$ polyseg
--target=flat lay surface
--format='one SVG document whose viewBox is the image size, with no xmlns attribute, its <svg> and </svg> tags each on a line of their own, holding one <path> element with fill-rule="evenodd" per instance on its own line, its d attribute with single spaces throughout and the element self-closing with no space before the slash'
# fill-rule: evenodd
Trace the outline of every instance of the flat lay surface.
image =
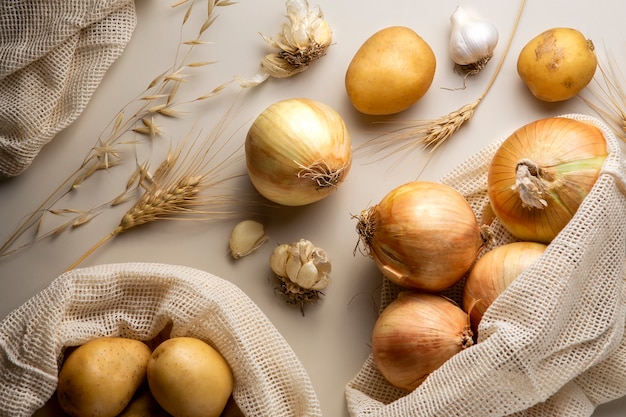
<svg viewBox="0 0 626 417">
<path fill-rule="evenodd" d="M 242 89 L 233 78 L 252 79 L 259 71 L 259 63 L 272 49 L 262 37 L 275 37 L 285 20 L 285 2 L 244 0 L 215 8 L 211 25 L 203 27 L 207 14 L 205 2 L 196 1 L 193 8 L 146 0 L 136 0 L 137 23 L 129 44 L 108 70 L 81 115 L 46 144 L 23 174 L 0 181 L 0 244 L 8 240 L 18 224 L 32 212 L 80 165 L 89 151 L 121 125 L 126 131 L 119 141 L 119 153 L 108 155 L 114 163 L 89 177 L 47 212 L 37 227 L 24 232 L 0 257 L 0 319 L 6 317 L 71 267 L 83 267 L 130 262 L 160 263 L 192 267 L 220 277 L 240 288 L 254 302 L 285 339 L 309 375 L 324 416 L 349 416 L 344 386 L 358 373 L 371 352 L 371 335 L 380 307 L 381 275 L 374 262 L 363 253 L 356 227 L 359 213 L 381 200 L 392 189 L 415 179 L 438 181 L 473 155 L 527 123 L 541 118 L 570 114 L 598 115 L 581 97 L 550 103 L 535 99 L 517 73 L 516 62 L 521 49 L 532 37 L 549 28 L 574 27 L 593 41 L 600 63 L 626 63 L 626 36 L 623 30 L 626 3 L 615 1 L 526 1 L 506 56 L 505 51 L 519 12 L 519 2 L 500 2 L 496 0 L 466 0 L 462 5 L 495 25 L 500 36 L 492 59 L 478 74 L 465 78 L 456 71 L 448 51 L 450 16 L 460 2 L 447 0 L 434 3 L 406 0 L 387 2 L 346 0 L 310 2 L 311 6 L 320 6 L 332 31 L 332 42 L 325 55 L 303 72 L 287 78 L 270 78 L 259 85 Z M 243 144 L 253 120 L 272 103 L 289 98 L 308 98 L 327 104 L 343 117 L 355 150 L 350 171 L 334 192 L 320 201 L 301 206 L 275 206 L 260 198 L 247 175 Z M 154 221 L 111 235 L 137 195 L 114 201 L 136 182 L 137 167 L 145 164 L 153 174 L 169 150 L 186 143 L 200 143 L 203 138 L 216 138 L 217 160 L 236 155 L 220 172 L 239 175 L 227 184 L 229 192 L 255 204 L 241 203 L 234 217 L 207 214 L 208 219 Z M 345 73 L 358 48 L 376 31 L 391 26 L 408 26 L 417 32 L 431 47 L 437 60 L 433 84 L 416 104 L 393 116 L 368 116 L 356 110 L 346 92 Z M 275 246 L 307 239 L 326 251 L 332 265 L 330 282 L 317 302 L 300 306 L 287 304 L 278 289 L 268 260 Z M 384 149 L 374 154 L 364 151 L 367 141 L 398 126 L 397 122 L 436 119 L 478 99 L 492 80 L 493 84 L 476 108 L 473 117 L 431 154 L 417 148 L 386 156 Z M 235 260 L 229 251 L 229 235 L 239 220 L 254 218 L 262 223 L 269 240 L 251 254 Z M 166 109 L 126 127 L 125 123 L 147 103 L 155 103 L 163 97 L 145 97 L 145 91 L 153 79 L 172 72 L 183 80 Z M 623 416 L 626 398 L 598 406 L 593 417 Z M 593 98 L 592 83 L 582 96 Z M 495 79 L 490 78 L 502 63 Z"/>
</svg>

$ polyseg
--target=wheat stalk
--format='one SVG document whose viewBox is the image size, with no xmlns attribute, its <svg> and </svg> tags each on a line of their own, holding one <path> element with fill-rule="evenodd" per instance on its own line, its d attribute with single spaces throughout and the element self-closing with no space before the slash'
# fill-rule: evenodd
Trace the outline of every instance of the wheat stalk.
<svg viewBox="0 0 626 417">
<path fill-rule="evenodd" d="M 108 234 L 76 260 L 67 270 L 74 269 L 96 250 L 116 235 L 146 224 L 161 220 L 215 220 L 233 217 L 237 212 L 233 206 L 242 202 L 233 192 L 233 188 L 228 187 L 224 190 L 225 184 L 245 173 L 228 174 L 231 166 L 242 159 L 241 146 L 230 152 L 226 150 L 227 141 L 220 144 L 219 139 L 225 131 L 226 115 L 211 133 L 198 143 L 198 138 L 190 144 L 185 139 L 175 150 L 170 150 L 158 166 L 154 173 L 150 174 L 142 167 L 129 179 L 128 184 L 136 183 L 136 187 L 142 189 L 143 193 L 133 206 L 124 213 L 118 225 Z"/>
<path fill-rule="evenodd" d="M 509 38 L 502 55 L 486 87 L 477 99 L 473 102 L 462 106 L 458 109 L 438 118 L 428 120 L 406 121 L 404 126 L 382 134 L 369 140 L 357 148 L 358 153 L 364 151 L 368 154 L 375 154 L 380 160 L 397 154 L 400 158 L 404 158 L 413 151 L 418 150 L 428 151 L 426 155 L 427 161 L 438 148 L 443 144 L 467 122 L 471 120 L 478 106 L 484 99 L 492 87 L 501 69 L 510 47 L 524 8 L 525 0 L 521 0 L 520 6 L 513 25 Z M 420 175 L 427 165 L 423 164 Z"/>
<path fill-rule="evenodd" d="M 595 77 L 593 83 L 587 90 L 591 93 L 591 98 L 580 93 L 579 97 L 606 122 L 617 137 L 626 143 L 626 81 L 613 57 L 611 56 L 606 67 L 600 60 L 598 66 L 600 73 L 600 77 Z"/>
<path fill-rule="evenodd" d="M 191 14 L 194 1 L 186 0 L 171 5 L 175 7 L 186 2 L 190 4 L 182 20 L 180 39 L 172 67 L 152 79 L 144 91 L 124 106 L 99 136 L 94 146 L 88 151 L 80 165 L 63 180 L 39 205 L 35 210 L 21 220 L 0 248 L 0 256 L 6 256 L 35 242 L 68 229 L 74 223 L 81 226 L 96 216 L 86 216 L 84 222 L 68 222 L 55 228 L 49 233 L 39 235 L 44 215 L 59 213 L 55 208 L 65 197 L 79 188 L 89 178 L 97 172 L 104 171 L 121 164 L 123 151 L 119 147 L 128 143 L 121 140 L 129 131 L 153 139 L 161 134 L 161 129 L 155 121 L 155 117 L 178 117 L 183 114 L 176 108 L 181 105 L 174 100 L 180 86 L 189 77 L 189 70 L 207 65 L 212 62 L 190 62 L 191 51 L 198 45 L 202 44 L 201 38 L 215 19 L 214 11 L 216 6 L 227 6 L 234 3 L 228 1 L 208 0 L 207 9 L 207 16 L 197 33 L 196 37 L 190 41 L 182 41 L 183 29 Z M 227 82 L 191 101 L 205 100 L 214 96 L 224 89 Z M 19 238 L 32 229 L 36 237 L 28 243 L 14 248 Z M 111 202 L 92 208 L 89 212 L 95 212 L 110 204 Z M 129 108 L 137 103 L 141 103 L 137 110 L 131 112 Z M 184 45 L 186 53 L 180 57 Z M 128 118 L 127 113 L 131 114 Z"/>
</svg>

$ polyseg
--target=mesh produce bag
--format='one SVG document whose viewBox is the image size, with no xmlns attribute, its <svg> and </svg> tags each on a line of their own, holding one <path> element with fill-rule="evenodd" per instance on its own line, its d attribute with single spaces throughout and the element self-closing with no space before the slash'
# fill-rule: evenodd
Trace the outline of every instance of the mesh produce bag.
<svg viewBox="0 0 626 417">
<path fill-rule="evenodd" d="M 200 270 L 179 266 L 145 263 L 105 265 L 74 270 L 63 275 L 0 322 L 0 417 L 30 416 L 54 395 L 59 367 L 65 346 L 75 346 L 99 336 L 119 336 L 148 341 L 158 336 L 164 328 L 171 326 L 170 336 L 192 336 L 209 342 L 225 357 L 232 369 L 235 382 L 233 398 L 245 416 L 306 417 L 321 416 L 320 407 L 307 373 L 285 340 L 256 305 L 234 284 Z"/>
<path fill-rule="evenodd" d="M 130 39 L 136 23 L 134 0 L 34 0 L 18 1 L 8 0 L 3 2 L 0 14 L 0 176 L 6 177 L 18 175 L 28 167 L 44 145 L 52 139 L 54 135 L 74 121 L 84 109 L 106 71 L 122 52 Z"/>
<path fill-rule="evenodd" d="M 598 405 L 626 395 L 626 342 L 624 335 L 626 308 L 626 163 L 617 140 L 608 128 L 594 118 L 582 115 L 565 115 L 571 118 L 596 123 L 604 132 L 610 153 L 595 186 L 566 227 L 550 244 L 543 256 L 514 281 L 486 312 L 480 324 L 478 343 L 454 356 L 432 374 L 409 395 L 394 388 L 378 372 L 371 354 L 359 372 L 346 386 L 346 399 L 351 416 L 387 416 L 391 417 L 436 416 L 542 416 L 590 416 Z M 480 221 L 483 208 L 488 204 L 487 187 L 488 166 L 501 141 L 484 149 L 448 174 L 442 181 L 458 190 L 468 199 Z M 491 225 L 496 246 L 514 241 L 513 237 L 497 221 Z M 383 308 L 395 298 L 399 289 L 385 279 L 380 303 Z M 460 303 L 461 283 L 447 294 Z"/>
</svg>

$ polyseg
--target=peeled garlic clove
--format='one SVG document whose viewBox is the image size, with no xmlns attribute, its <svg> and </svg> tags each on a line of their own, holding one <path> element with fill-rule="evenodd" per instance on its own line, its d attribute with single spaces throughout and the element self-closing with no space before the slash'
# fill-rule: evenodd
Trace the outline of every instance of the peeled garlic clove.
<svg viewBox="0 0 626 417">
<path fill-rule="evenodd" d="M 459 5 L 451 17 L 451 31 L 449 49 L 452 60 L 466 72 L 475 73 L 480 71 L 487 63 L 491 58 L 498 41 L 498 32 L 495 26 L 489 22 L 475 18 L 469 14 Z"/>
<path fill-rule="evenodd" d="M 264 226 L 259 222 L 252 220 L 244 220 L 237 224 L 232 231 L 229 240 L 229 245 L 231 254 L 234 259 L 238 259 L 251 253 L 257 249 L 268 240 L 268 238 L 265 233 Z"/>
</svg>

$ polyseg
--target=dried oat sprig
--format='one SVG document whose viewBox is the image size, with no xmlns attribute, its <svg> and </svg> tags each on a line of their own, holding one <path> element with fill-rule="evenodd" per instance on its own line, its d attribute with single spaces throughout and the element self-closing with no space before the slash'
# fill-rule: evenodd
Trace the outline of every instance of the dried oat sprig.
<svg viewBox="0 0 626 417">
<path fill-rule="evenodd" d="M 217 6 L 229 6 L 233 2 L 221 0 L 208 0 L 207 17 L 191 41 L 182 41 L 183 27 L 187 24 L 195 0 L 185 0 L 174 4 L 173 7 L 186 3 L 190 3 L 181 23 L 181 37 L 172 66 L 154 78 L 143 92 L 125 105 L 99 136 L 95 144 L 87 153 L 80 165 L 61 182 L 40 204 L 35 210 L 24 218 L 0 247 L 0 257 L 13 253 L 15 244 L 26 232 L 34 230 L 38 232 L 44 217 L 68 195 L 83 185 L 87 179 L 98 172 L 107 170 L 122 163 L 123 150 L 121 146 L 132 142 L 123 142 L 122 138 L 132 131 L 137 135 L 154 139 L 160 135 L 162 131 L 155 119 L 159 117 L 179 117 L 183 113 L 177 109 L 180 104 L 174 101 L 181 85 L 189 78 L 193 69 L 210 64 L 210 62 L 194 62 L 190 60 L 192 50 L 203 43 L 201 38 L 217 17 L 214 12 Z M 205 100 L 218 94 L 225 86 L 221 85 L 195 100 Z M 40 239 L 36 237 L 31 243 Z M 138 105 L 138 109 L 130 110 Z M 19 247 L 25 248 L 28 244 Z"/>
<path fill-rule="evenodd" d="M 142 169 L 137 180 L 137 185 L 143 192 L 135 204 L 124 213 L 117 227 L 75 261 L 67 270 L 75 268 L 102 245 L 117 235 L 145 224 L 161 220 L 218 220 L 232 217 L 237 214 L 235 206 L 239 201 L 234 192 L 234 187 L 229 187 L 228 183 L 244 174 L 233 171 L 234 164 L 242 160 L 241 146 L 231 151 L 226 148 L 227 141 L 219 142 L 225 127 L 225 119 L 222 119 L 216 128 L 206 137 L 201 140 L 197 138 L 191 144 L 186 141 L 168 153 L 152 174 Z"/>
<path fill-rule="evenodd" d="M 406 121 L 404 126 L 382 134 L 371 139 L 357 148 L 357 152 L 362 152 L 375 155 L 381 159 L 395 155 L 404 158 L 413 151 L 418 150 L 426 151 L 426 163 L 421 167 L 420 174 L 424 170 L 429 159 L 433 153 L 467 122 L 472 119 L 477 108 L 491 89 L 501 69 L 515 33 L 525 4 L 525 0 L 521 0 L 520 6 L 514 22 L 510 37 L 498 64 L 487 85 L 479 97 L 473 102 L 462 106 L 458 109 L 438 118 L 428 120 Z"/>
<path fill-rule="evenodd" d="M 598 62 L 599 76 L 595 77 L 592 83 L 587 89 L 591 95 L 579 94 L 580 98 L 605 121 L 618 138 L 626 143 L 626 79 L 617 64 L 613 56 L 610 56 L 606 64 L 601 61 Z"/>
</svg>

